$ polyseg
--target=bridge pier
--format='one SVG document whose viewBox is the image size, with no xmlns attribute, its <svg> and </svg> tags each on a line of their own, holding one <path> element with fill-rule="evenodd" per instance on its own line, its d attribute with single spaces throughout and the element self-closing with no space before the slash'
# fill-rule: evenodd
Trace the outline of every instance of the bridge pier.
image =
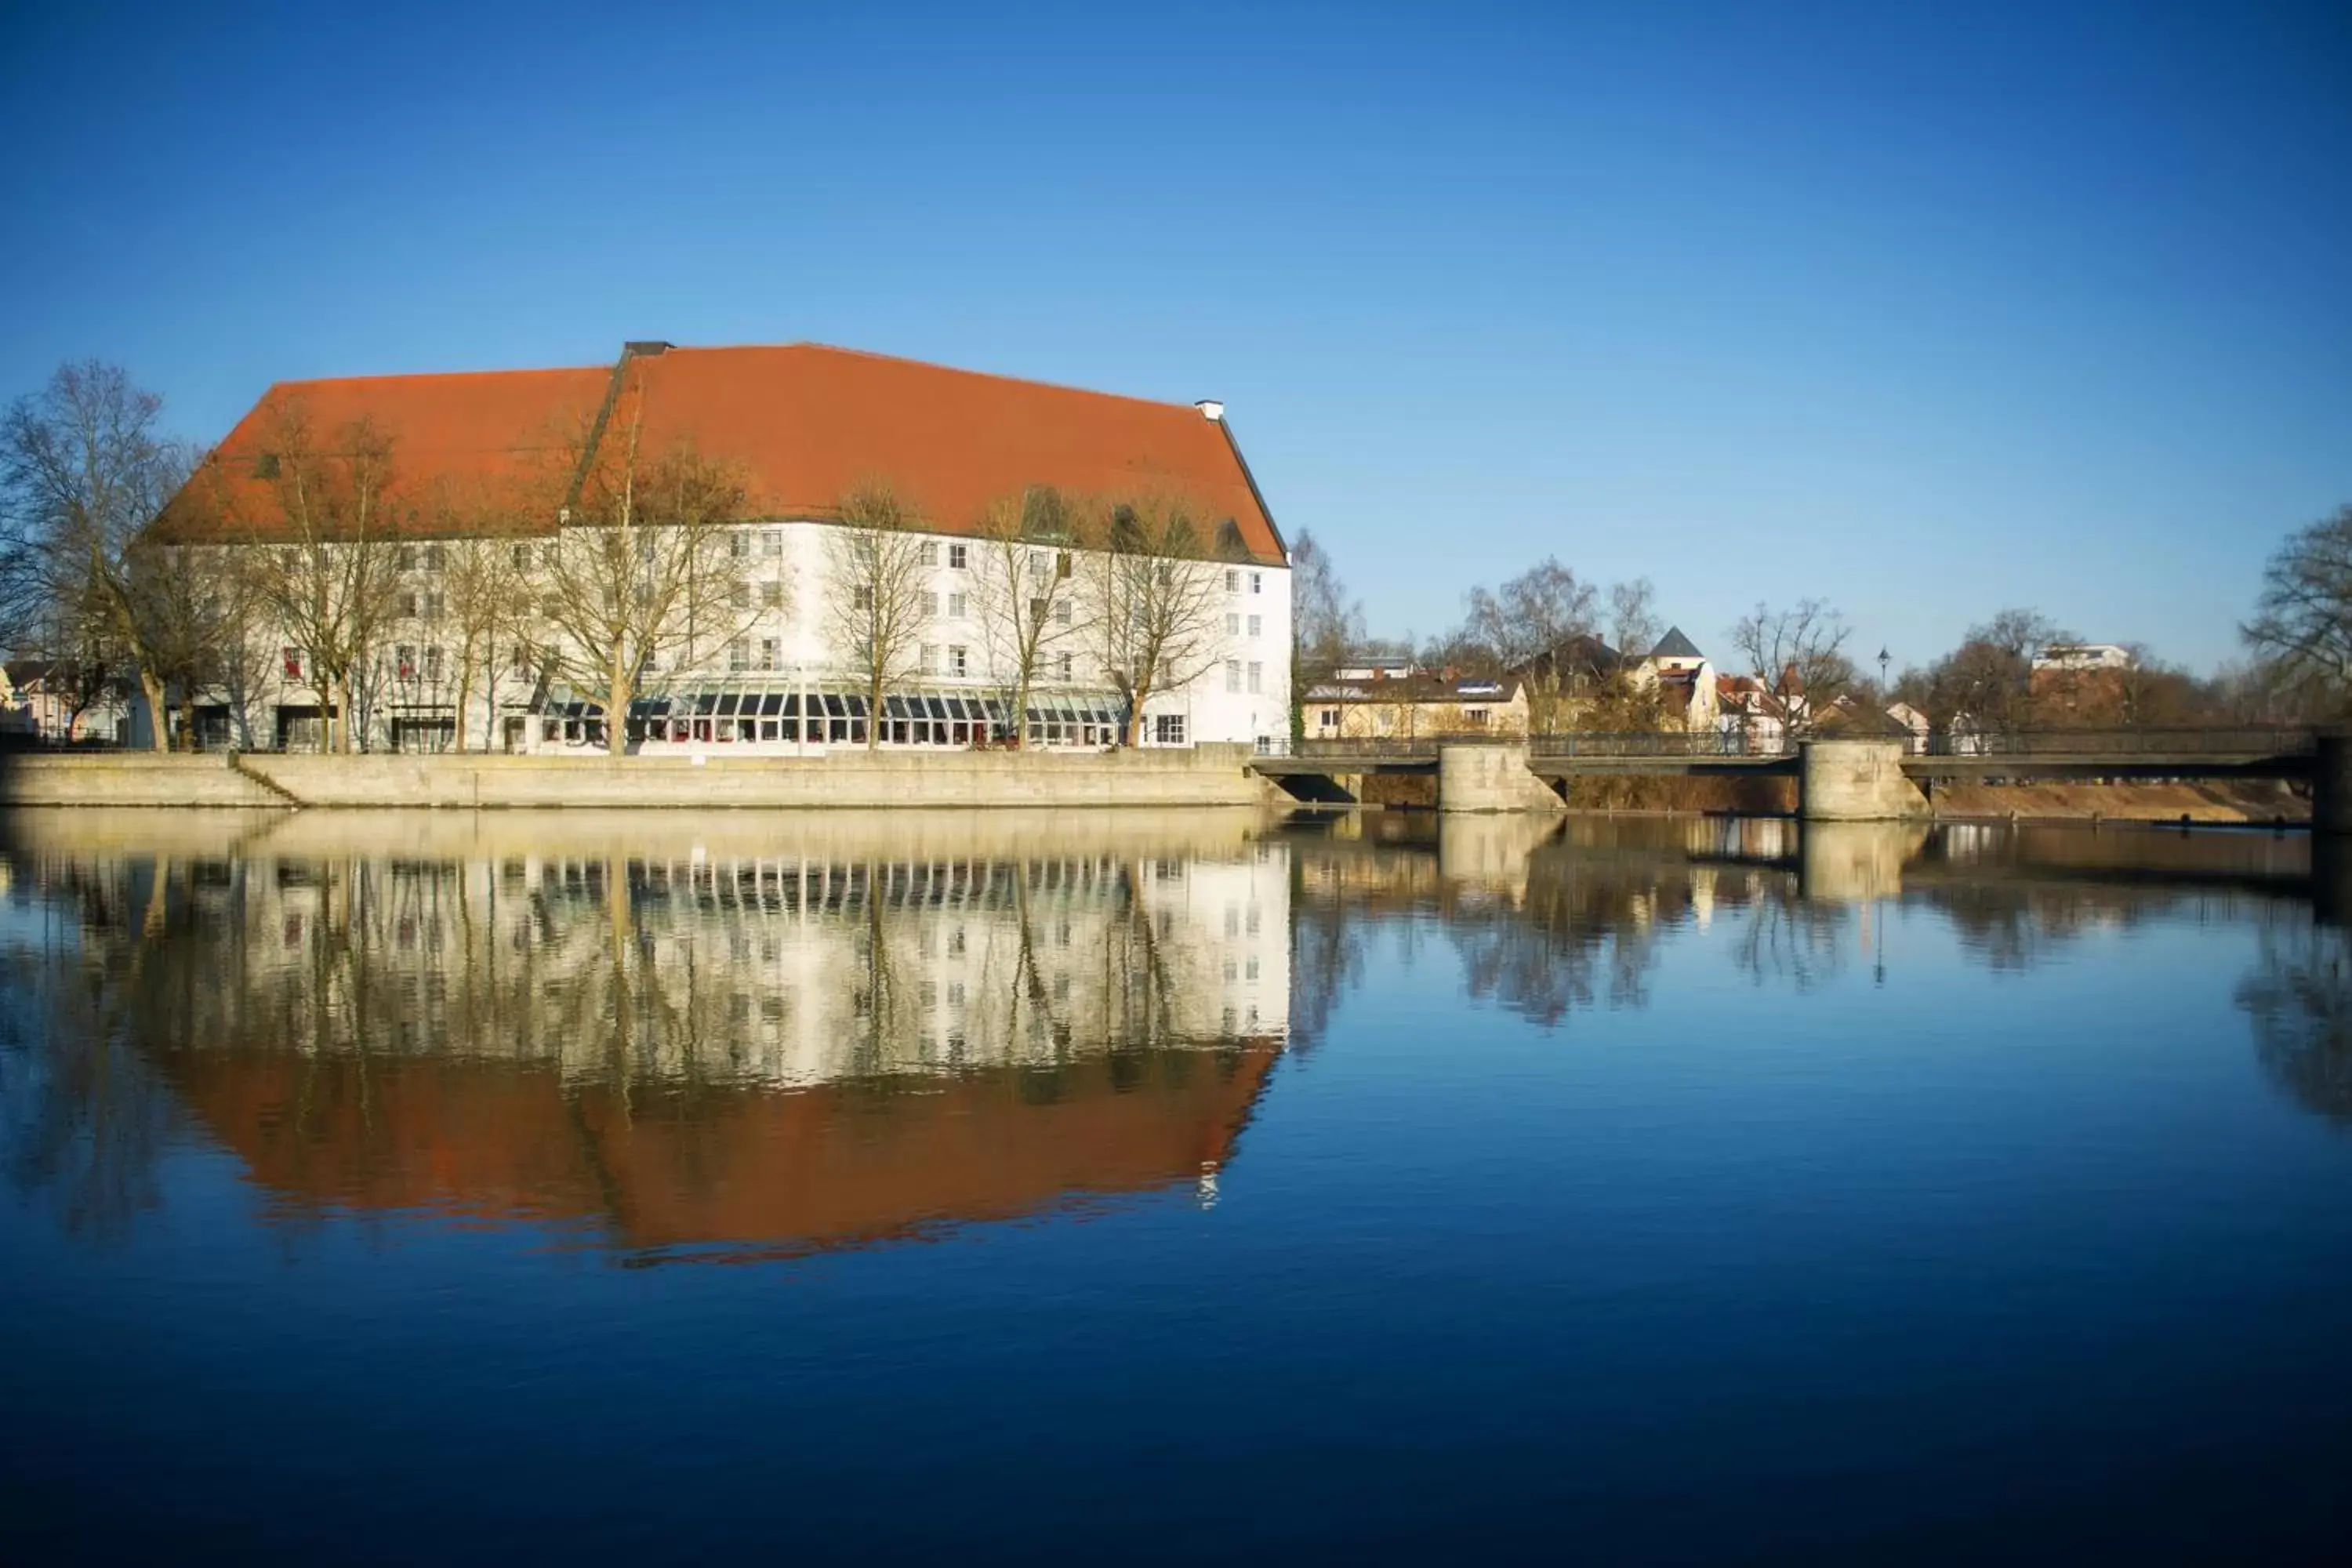
<svg viewBox="0 0 2352 1568">
<path fill-rule="evenodd" d="M 1529 749 L 1525 742 L 1489 742 L 1442 743 L 1437 747 L 1437 805 L 1440 812 L 1565 811 L 1565 801 L 1529 770 Z"/>
<path fill-rule="evenodd" d="M 1899 740 L 1815 740 L 1801 744 L 1799 816 L 1807 822 L 1861 822 L 1891 821 L 1930 815 L 1927 799 L 1902 771 L 1906 744 Z"/>
<path fill-rule="evenodd" d="M 2352 834 L 2352 728 L 2328 728 L 2316 733 L 2312 774 L 2312 824 L 2315 834 L 2334 835 Z"/>
<path fill-rule="evenodd" d="M 1872 821 L 1820 821 L 1805 824 L 1799 836 L 1800 894 L 1808 902 L 1855 904 L 1900 896 L 1904 868 L 1919 850 L 1930 829 L 1925 822 Z"/>
</svg>

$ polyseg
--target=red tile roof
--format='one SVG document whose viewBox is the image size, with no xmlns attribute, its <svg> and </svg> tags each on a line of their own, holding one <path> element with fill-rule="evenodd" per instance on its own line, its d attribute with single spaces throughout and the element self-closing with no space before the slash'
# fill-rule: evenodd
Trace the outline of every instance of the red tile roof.
<svg viewBox="0 0 2352 1568">
<path fill-rule="evenodd" d="M 832 1082 L 793 1092 L 721 1087 L 658 1108 L 610 1085 L 568 1083 L 551 1068 L 426 1055 L 381 1066 L 331 1053 L 312 1059 L 243 1044 L 171 1055 L 167 1070 L 191 1110 L 291 1220 L 345 1211 L 430 1211 L 499 1219 L 601 1219 L 615 1242 L 634 1249 L 690 1248 L 712 1260 L 801 1254 L 932 1234 L 943 1226 L 1055 1212 L 1106 1195 L 1158 1191 L 1228 1163 L 1281 1049 L 1271 1037 L 1235 1040 L 1232 1070 L 1210 1071 L 1175 1053 L 1143 1054 L 1139 1063 L 1082 1058 L 1060 1070 L 1053 1099 L 1018 1093 L 1020 1069 L 990 1068 L 926 1084 L 924 1092 L 877 1093 L 874 1082 Z"/>
<path fill-rule="evenodd" d="M 707 455 L 743 465 L 755 517 L 826 519 L 844 492 L 864 480 L 887 480 L 909 498 L 942 532 L 970 531 L 990 502 L 1042 483 L 1088 495 L 1183 494 L 1215 520 L 1233 519 L 1251 556 L 1276 564 L 1286 560 L 1283 542 L 1224 427 L 1191 405 L 1160 403 L 958 370 L 812 343 L 769 347 L 679 348 L 627 356 L 610 438 L 626 411 L 639 414 L 650 447 L 689 438 Z M 266 486 L 254 476 L 281 408 L 299 401 L 322 433 L 366 416 L 394 439 L 394 465 L 416 531 L 431 531 L 431 511 L 419 501 L 438 485 L 505 482 L 563 449 L 612 391 L 612 367 L 350 379 L 277 384 L 219 447 L 212 472 L 245 495 L 244 517 L 267 519 Z M 202 538 L 218 526 L 182 524 L 169 509 L 160 526 L 166 537 Z M 519 531 L 544 531 L 552 519 L 516 519 Z"/>
</svg>

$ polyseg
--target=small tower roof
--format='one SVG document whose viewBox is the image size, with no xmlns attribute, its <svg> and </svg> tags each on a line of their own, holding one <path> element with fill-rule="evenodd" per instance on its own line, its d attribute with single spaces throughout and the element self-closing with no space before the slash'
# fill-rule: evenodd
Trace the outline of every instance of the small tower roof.
<svg viewBox="0 0 2352 1568">
<path fill-rule="evenodd" d="M 1651 651 L 1651 657 L 1661 658 L 1701 658 L 1705 657 L 1677 626 L 1669 628 Z"/>
</svg>

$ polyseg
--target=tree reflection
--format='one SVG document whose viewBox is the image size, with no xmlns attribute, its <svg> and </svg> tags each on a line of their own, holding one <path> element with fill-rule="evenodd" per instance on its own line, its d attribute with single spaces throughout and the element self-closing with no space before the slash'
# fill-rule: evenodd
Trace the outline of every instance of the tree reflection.
<svg viewBox="0 0 2352 1568">
<path fill-rule="evenodd" d="M 2273 1081 L 2301 1106 L 2338 1126 L 2352 1125 L 2352 953 L 2343 929 L 2295 923 L 2291 917 L 2263 925 L 2256 966 L 2239 983 L 2234 999 L 2252 1022 L 2258 1060 Z"/>
<path fill-rule="evenodd" d="M 0 945 L 0 986 L 8 1002 L 0 1011 L 0 1141 L 7 1180 L 21 1192 L 52 1205 L 70 1228 L 89 1235 L 117 1237 L 160 1201 L 159 1165 L 175 1123 L 172 1097 L 128 1037 L 139 999 L 163 985 L 150 936 L 168 898 L 171 868 L 165 865 L 136 879 L 78 879 L 75 891 L 86 908 L 87 924 L 69 927 L 45 919 Z"/>
</svg>

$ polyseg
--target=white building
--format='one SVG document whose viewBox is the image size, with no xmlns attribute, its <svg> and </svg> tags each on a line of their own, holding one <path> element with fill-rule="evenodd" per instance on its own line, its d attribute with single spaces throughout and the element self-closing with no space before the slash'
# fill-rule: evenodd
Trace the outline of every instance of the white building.
<svg viewBox="0 0 2352 1568">
<path fill-rule="evenodd" d="M 2136 662 L 2130 648 L 2121 645 L 2091 643 L 2072 643 L 2048 645 L 2031 661 L 2033 671 L 2053 670 L 2074 671 L 2131 668 Z"/>
<path fill-rule="evenodd" d="M 1213 593 L 1213 609 L 1141 705 L 1141 744 L 1265 743 L 1287 733 L 1290 590 L 1286 549 L 1217 403 L 1159 404 L 813 345 L 701 349 L 640 342 L 608 367 L 321 381 L 275 385 L 212 456 L 201 479 L 216 504 L 167 509 L 157 537 L 190 548 L 294 544 L 273 441 L 292 411 L 325 443 L 363 423 L 389 440 L 392 487 L 378 514 L 397 531 L 398 613 L 359 668 L 351 696 L 354 731 L 368 748 L 442 750 L 462 728 L 467 750 L 601 751 L 604 715 L 593 700 L 554 679 L 523 636 L 478 650 L 463 672 L 446 587 L 455 551 L 487 535 L 530 564 L 581 529 L 565 508 L 519 508 L 459 536 L 435 498 L 509 485 L 584 430 L 583 466 L 626 432 L 648 452 L 688 446 L 741 472 L 747 501 L 731 542 L 736 583 L 711 619 L 725 626 L 642 671 L 626 725 L 631 750 L 791 753 L 866 743 L 869 722 L 886 747 L 964 747 L 1011 739 L 1008 669 L 984 614 L 982 574 L 1003 563 L 980 531 L 988 509 L 1047 490 L 1115 505 L 1129 497 L 1174 500 L 1201 522 L 1201 559 L 1183 563 Z M 844 496 L 877 481 L 908 500 L 922 517 L 923 631 L 877 716 L 829 623 L 829 563 Z M 194 704 L 202 741 L 249 748 L 314 749 L 323 728 L 310 652 L 294 630 L 262 628 L 236 676 Z M 1075 626 L 1066 618 L 1045 630 L 1021 732 L 1027 745 L 1087 747 L 1117 743 L 1128 714 L 1098 640 Z M 1026 563 L 1041 583 L 1109 558 L 1041 537 Z"/>
</svg>

